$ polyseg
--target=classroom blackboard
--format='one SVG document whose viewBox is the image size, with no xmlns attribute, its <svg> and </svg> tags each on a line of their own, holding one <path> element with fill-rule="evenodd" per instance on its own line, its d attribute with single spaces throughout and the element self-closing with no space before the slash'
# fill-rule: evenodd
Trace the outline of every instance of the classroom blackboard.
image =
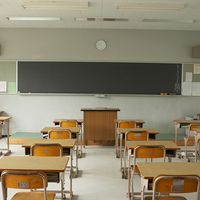
<svg viewBox="0 0 200 200">
<path fill-rule="evenodd" d="M 94 94 L 150 94 L 157 95 L 163 93 L 181 95 L 181 83 L 182 65 L 175 63 L 125 63 L 103 62 L 42 62 L 20 61 L 18 64 L 18 91 L 21 93 L 49 93 Z"/>
</svg>

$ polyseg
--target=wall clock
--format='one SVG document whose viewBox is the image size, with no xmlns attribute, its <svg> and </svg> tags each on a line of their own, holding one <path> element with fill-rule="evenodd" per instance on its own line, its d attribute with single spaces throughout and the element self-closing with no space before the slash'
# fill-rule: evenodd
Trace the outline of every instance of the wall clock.
<svg viewBox="0 0 200 200">
<path fill-rule="evenodd" d="M 105 41 L 103 40 L 98 40 L 96 43 L 96 48 L 99 50 L 104 50 L 105 49 L 107 45 Z"/>
</svg>

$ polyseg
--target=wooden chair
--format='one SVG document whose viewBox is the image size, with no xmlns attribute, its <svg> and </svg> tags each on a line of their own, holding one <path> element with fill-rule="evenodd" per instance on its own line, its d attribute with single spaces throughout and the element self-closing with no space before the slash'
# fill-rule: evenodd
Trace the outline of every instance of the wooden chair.
<svg viewBox="0 0 200 200">
<path fill-rule="evenodd" d="M 31 148 L 31 155 L 34 156 L 62 156 L 63 154 L 63 149 L 61 145 L 56 143 L 52 144 L 34 144 Z"/>
<path fill-rule="evenodd" d="M 125 133 L 125 143 L 124 158 L 124 167 L 125 171 L 123 173 L 123 177 L 126 178 L 127 178 L 126 166 L 127 158 L 128 150 L 126 148 L 127 144 L 126 146 L 127 141 L 148 141 L 149 137 L 149 135 L 147 131 L 129 131 Z"/>
<path fill-rule="evenodd" d="M 64 120 L 60 122 L 60 127 L 64 128 L 77 127 L 78 127 L 78 121 L 76 120 Z"/>
<path fill-rule="evenodd" d="M 120 121 L 118 124 L 118 128 L 136 128 L 136 122 L 134 121 L 130 121 L 126 120 L 128 121 Z"/>
<path fill-rule="evenodd" d="M 133 197 L 133 190 L 134 192 L 133 183 L 133 178 L 135 173 L 139 173 L 139 171 L 137 165 L 137 160 L 140 159 L 145 159 L 145 162 L 147 162 L 149 158 L 152 163 L 153 159 L 158 159 L 163 158 L 163 161 L 165 161 L 165 157 L 166 151 L 165 147 L 161 145 L 141 145 L 136 147 L 135 146 L 134 152 L 129 155 L 129 159 L 128 174 L 128 193 L 129 199 L 132 199 Z M 143 183 L 141 184 L 142 186 L 141 194 L 142 198 L 144 196 L 144 192 L 147 187 L 146 188 L 146 183 Z M 133 160 L 133 166 L 132 163 L 132 158 Z M 132 188 L 132 193 L 131 191 Z"/>
<path fill-rule="evenodd" d="M 130 141 L 147 141 L 149 139 L 149 135 L 147 131 L 129 131 L 125 133 L 125 142 Z"/>
<path fill-rule="evenodd" d="M 132 120 L 128 121 L 130 120 L 126 120 L 118 122 L 118 128 L 136 128 L 136 122 Z M 121 170 L 122 168 L 122 164 L 123 150 L 124 150 L 122 146 L 123 146 L 123 143 L 125 143 L 125 136 L 122 134 L 121 134 L 116 138 L 117 140 L 117 144 L 119 141 L 119 145 L 120 149 L 119 148 L 120 153 L 119 157 L 121 158 Z M 125 177 L 126 176 L 122 170 L 122 177 Z"/>
<path fill-rule="evenodd" d="M 65 128 L 69 128 L 78 127 L 78 121 L 76 120 L 64 120 L 60 122 L 60 127 Z M 72 138 L 77 138 L 78 140 L 79 134 L 78 135 L 75 133 L 73 133 L 72 136 Z"/>
<path fill-rule="evenodd" d="M 150 196 L 145 197 L 145 200 L 188 200 L 184 196 L 172 195 L 169 194 L 175 194 L 175 193 L 179 194 L 184 193 L 197 193 L 196 198 L 192 200 L 199 200 L 200 178 L 200 177 L 195 175 L 160 175 L 156 177 L 155 177 L 153 181 L 153 193 L 152 197 Z"/>
<path fill-rule="evenodd" d="M 60 130 L 49 130 L 48 135 L 49 139 L 71 139 L 72 138 L 72 134 L 70 130 L 64 130 L 66 131 Z"/>
<path fill-rule="evenodd" d="M 196 137 L 199 137 L 196 135 L 198 135 L 194 130 L 195 128 L 199 128 L 200 126 L 200 124 L 190 124 L 188 127 L 187 131 L 186 132 L 186 137 L 184 137 L 185 152 L 185 156 L 188 160 L 189 162 L 192 157 L 194 158 L 195 156 L 195 162 L 197 159 L 197 154 L 198 152 L 196 150 Z M 193 149 L 188 150 L 188 143 L 192 144 Z"/>
<path fill-rule="evenodd" d="M 59 144 L 53 143 L 55 144 L 36 144 L 31 147 L 31 156 L 48 156 L 46 157 L 53 156 L 59 156 L 59 157 L 63 156 L 63 149 L 61 145 Z M 51 182 L 60 182 L 61 178 L 59 173 L 55 172 L 49 172 L 47 173 L 48 181 Z"/>
<path fill-rule="evenodd" d="M 23 189 L 43 189 L 43 191 L 41 192 L 32 192 L 34 191 L 28 192 L 18 192 L 10 199 L 13 200 L 54 200 L 55 198 L 55 193 L 53 192 L 47 192 L 47 187 L 48 185 L 47 178 L 46 174 L 42 172 L 28 171 L 22 171 L 4 170 L 1 175 L 2 188 L 3 194 L 3 200 L 7 200 L 7 190 L 8 188 Z"/>
</svg>

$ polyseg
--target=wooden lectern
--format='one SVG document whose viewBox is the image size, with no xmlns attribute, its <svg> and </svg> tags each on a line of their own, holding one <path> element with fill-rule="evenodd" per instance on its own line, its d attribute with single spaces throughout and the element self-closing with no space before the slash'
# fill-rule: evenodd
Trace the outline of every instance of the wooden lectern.
<svg viewBox="0 0 200 200">
<path fill-rule="evenodd" d="M 84 141 L 85 145 L 114 145 L 115 143 L 115 121 L 117 118 L 117 111 L 121 110 L 117 108 L 105 108 L 99 107 L 101 108 L 83 108 L 80 110 L 84 112 L 84 118 L 83 116 L 84 122 Z"/>
</svg>

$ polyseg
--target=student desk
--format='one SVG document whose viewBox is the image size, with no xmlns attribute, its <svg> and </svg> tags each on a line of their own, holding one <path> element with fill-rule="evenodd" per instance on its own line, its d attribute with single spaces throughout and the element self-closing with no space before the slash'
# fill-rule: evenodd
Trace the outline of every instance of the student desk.
<svg viewBox="0 0 200 200">
<path fill-rule="evenodd" d="M 175 142 L 177 142 L 177 140 L 178 128 L 187 127 L 191 124 L 200 124 L 200 120 L 174 120 L 175 124 Z"/>
<path fill-rule="evenodd" d="M 0 149 L 0 150 L 4 150 L 7 151 L 3 154 L 7 155 L 11 153 L 10 149 L 9 148 L 9 120 L 12 118 L 9 116 L 0 116 L 0 123 L 1 131 L 0 133 L 2 133 L 3 127 L 4 125 L 6 132 L 5 130 L 7 139 L 6 143 L 7 147 L 8 148 L 2 149 Z"/>
<path fill-rule="evenodd" d="M 61 192 L 62 199 L 64 199 L 64 192 L 65 194 L 64 187 L 64 173 L 69 160 L 69 158 L 67 157 L 44 157 L 24 156 L 5 156 L 0 159 L 0 172 L 2 172 L 4 170 L 22 170 L 24 171 L 29 170 L 38 171 L 42 171 L 46 173 L 51 173 L 51 172 L 56 173 L 60 173 L 63 174 L 59 177 L 61 177 L 60 185 L 61 183 L 61 188 L 60 192 Z M 70 191 L 70 198 L 72 195 L 72 191 Z"/>
<path fill-rule="evenodd" d="M 139 119 L 116 119 L 115 122 L 115 145 L 116 157 L 118 158 L 120 157 L 119 153 L 119 149 L 120 137 L 118 133 L 117 135 L 117 128 L 119 128 L 119 123 L 124 122 L 128 122 L 126 121 L 132 122 L 132 121 L 136 122 L 136 127 L 138 128 L 142 128 L 144 123 L 145 123 L 143 120 Z"/>
<path fill-rule="evenodd" d="M 78 160 L 76 144 L 76 139 L 47 139 L 37 138 L 33 138 L 31 139 L 27 139 L 23 141 L 22 146 L 23 147 L 25 148 L 25 153 L 26 155 L 30 155 L 30 150 L 33 145 L 38 143 L 39 144 L 53 144 L 57 143 L 60 144 L 63 148 L 63 155 L 70 155 L 71 166 L 70 172 L 71 170 L 71 174 L 73 173 L 73 169 L 75 169 L 76 175 L 78 174 Z M 76 155 L 76 159 L 75 168 L 73 165 L 73 151 L 75 151 Z"/>
<path fill-rule="evenodd" d="M 56 119 L 52 122 L 56 125 L 60 125 L 61 120 L 62 121 L 69 120 L 76 120 L 81 127 L 83 124 L 83 119 Z"/>
<path fill-rule="evenodd" d="M 56 125 L 59 125 L 60 127 L 60 123 L 61 121 L 70 120 L 76 120 L 78 123 L 79 128 L 80 126 L 80 135 L 79 133 L 80 139 L 78 136 L 78 145 L 80 140 L 80 148 L 79 157 L 82 157 L 82 152 L 83 154 L 82 149 L 84 141 L 83 126 L 83 120 L 81 119 L 56 119 L 52 122 Z"/>
<path fill-rule="evenodd" d="M 51 130 L 56 130 L 54 131 L 59 130 L 61 130 L 66 131 L 64 130 L 69 130 L 73 133 L 71 134 L 76 134 L 76 139 L 77 137 L 78 139 L 77 135 L 78 136 L 80 132 L 80 128 L 78 127 L 71 127 L 67 128 L 57 127 L 44 127 L 41 131 L 41 133 L 46 134 L 44 135 L 49 134 L 47 133 Z M 77 152 L 79 152 L 79 149 L 77 144 Z"/>
<path fill-rule="evenodd" d="M 158 131 L 154 129 L 144 128 L 117 128 L 117 135 L 120 135 L 118 136 L 120 139 L 120 144 L 119 148 L 120 154 L 119 152 L 120 156 L 121 165 L 122 167 L 122 158 L 123 160 L 122 156 L 123 158 L 122 151 L 122 144 L 123 136 L 124 136 L 126 132 L 131 131 L 139 131 L 137 132 L 147 131 L 149 135 L 149 139 L 154 139 L 156 138 L 156 134 L 160 133 Z"/>
<path fill-rule="evenodd" d="M 171 162 L 171 158 L 174 157 L 176 157 L 176 151 L 180 149 L 174 142 L 175 141 L 162 141 L 154 140 L 151 140 L 147 141 L 127 141 L 124 153 L 124 167 L 122 169 L 122 174 L 123 172 L 125 177 L 127 175 L 126 170 L 127 169 L 126 166 L 127 166 L 126 163 L 128 152 L 130 150 L 134 150 L 137 146 L 144 145 L 148 145 L 152 146 L 157 145 L 161 145 L 165 147 L 166 151 L 166 157 L 168 157 L 169 162 Z"/>
<path fill-rule="evenodd" d="M 159 175 L 196 175 L 200 176 L 200 165 L 199 163 L 173 162 L 167 163 L 161 162 L 163 163 L 138 163 L 137 165 L 140 172 L 141 179 L 143 180 L 143 179 L 147 180 L 148 184 L 147 185 L 153 181 L 153 178 Z M 142 194 L 144 194 L 144 190 L 143 189 Z"/>
<path fill-rule="evenodd" d="M 16 145 L 21 145 L 26 142 L 28 141 L 26 140 L 33 139 L 41 139 L 43 138 L 43 134 L 38 132 L 17 132 L 13 134 L 9 137 L 9 144 Z"/>
<path fill-rule="evenodd" d="M 49 134 L 47 133 L 51 130 L 56 130 L 54 131 L 58 130 L 62 130 L 65 131 L 66 130 L 70 130 L 72 133 L 79 134 L 80 130 L 80 128 L 78 127 L 71 127 L 67 128 L 57 127 L 44 127 L 40 132 L 44 134 Z"/>
</svg>

